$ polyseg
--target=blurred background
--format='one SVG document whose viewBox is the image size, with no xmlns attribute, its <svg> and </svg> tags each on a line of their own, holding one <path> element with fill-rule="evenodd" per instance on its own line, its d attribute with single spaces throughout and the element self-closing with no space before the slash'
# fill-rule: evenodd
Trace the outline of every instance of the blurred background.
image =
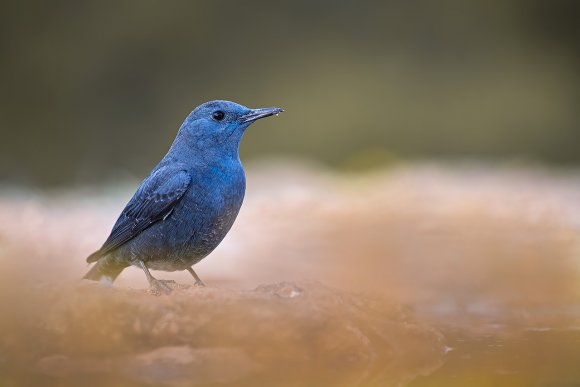
<svg viewBox="0 0 580 387">
<path fill-rule="evenodd" d="M 578 21 L 580 5 L 574 1 L 513 0 L 470 1 L 448 0 L 440 2 L 416 1 L 361 2 L 343 1 L 290 1 L 281 2 L 167 1 L 113 2 L 5 2 L 0 18 L 0 99 L 0 178 L 4 181 L 43 186 L 91 182 L 146 174 L 168 147 L 183 119 L 196 105 L 211 99 L 230 99 L 252 107 L 280 105 L 289 113 L 271 129 L 253 128 L 241 146 L 244 160 L 273 156 L 305 157 L 336 168 L 362 169 L 400 160 L 478 158 L 566 165 L 579 163 L 580 119 L 580 27 Z"/>
<path fill-rule="evenodd" d="M 89 379 L 95 384 L 513 386 L 579 385 L 580 373 L 580 2 L 527 0 L 384 1 L 6 1 L 0 13 L 0 385 L 76 385 Z M 197 105 L 212 99 L 229 99 L 251 107 L 281 106 L 287 111 L 282 116 L 262 121 L 250 128 L 240 148 L 248 180 L 246 200 L 232 231 L 214 253 L 195 267 L 209 287 L 151 300 L 143 272 L 129 267 L 110 290 L 78 283 L 87 268 L 84 258 L 103 243 L 114 221 L 139 182 L 165 154 L 185 116 Z M 288 281 L 282 288 L 298 295 L 293 316 L 275 296 L 271 304 L 256 306 L 249 298 L 265 296 L 253 289 L 264 284 Z M 153 358 L 190 369 L 182 375 L 176 369 L 155 368 L 147 374 Z M 202 377 L 171 356 L 186 357 L 208 372 Z M 154 273 L 182 284 L 192 284 L 187 273 Z M 230 316 L 243 312 L 246 329 L 232 323 Z M 253 307 L 242 310 L 227 300 L 242 300 Z M 211 319 L 198 314 L 206 299 Z M 211 351 L 230 345 L 227 355 Z M 263 316 L 278 316 L 269 326 Z M 248 341 L 235 341 L 242 330 Z M 304 279 L 324 285 L 301 285 Z"/>
</svg>

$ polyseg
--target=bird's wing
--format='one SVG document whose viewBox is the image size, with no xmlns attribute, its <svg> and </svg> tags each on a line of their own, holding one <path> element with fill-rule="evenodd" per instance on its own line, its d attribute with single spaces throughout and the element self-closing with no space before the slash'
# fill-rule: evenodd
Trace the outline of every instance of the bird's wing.
<svg viewBox="0 0 580 387">
<path fill-rule="evenodd" d="M 87 262 L 93 262 L 132 239 L 152 224 L 168 216 L 187 190 L 191 182 L 191 177 L 187 171 L 177 166 L 164 167 L 157 170 L 144 180 L 119 217 L 109 237 L 98 251 L 87 258 Z"/>
</svg>

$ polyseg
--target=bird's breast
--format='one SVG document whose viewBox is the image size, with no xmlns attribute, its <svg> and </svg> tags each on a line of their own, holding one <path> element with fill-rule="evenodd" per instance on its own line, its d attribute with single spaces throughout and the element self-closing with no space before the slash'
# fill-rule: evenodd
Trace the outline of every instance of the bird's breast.
<svg viewBox="0 0 580 387">
<path fill-rule="evenodd" d="M 240 164 L 239 168 L 223 168 L 216 167 L 210 168 L 196 181 L 193 175 L 193 188 L 188 192 L 183 204 L 183 210 L 186 214 L 187 224 L 183 231 L 187 230 L 188 235 L 186 244 L 189 254 L 202 257 L 208 254 L 221 242 L 231 228 L 238 214 L 244 199 L 245 189 L 245 176 Z"/>
</svg>

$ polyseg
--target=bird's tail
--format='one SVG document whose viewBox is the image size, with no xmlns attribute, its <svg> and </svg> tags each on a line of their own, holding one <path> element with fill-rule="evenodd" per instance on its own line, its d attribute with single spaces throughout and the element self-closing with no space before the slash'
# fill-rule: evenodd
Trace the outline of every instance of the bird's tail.
<svg viewBox="0 0 580 387">
<path fill-rule="evenodd" d="M 112 283 L 118 276 L 127 266 L 119 263 L 110 256 L 106 256 L 99 259 L 91 269 L 87 272 L 83 278 L 89 280 L 98 281 L 105 280 Z"/>
<path fill-rule="evenodd" d="M 101 251 L 102 250 L 97 250 L 86 258 L 86 262 L 91 263 L 96 261 L 100 259 L 103 255 Z"/>
</svg>

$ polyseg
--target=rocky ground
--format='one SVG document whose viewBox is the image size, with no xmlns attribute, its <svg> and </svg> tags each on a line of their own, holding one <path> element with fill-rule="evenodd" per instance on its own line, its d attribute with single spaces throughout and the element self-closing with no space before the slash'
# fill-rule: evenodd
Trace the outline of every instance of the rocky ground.
<svg viewBox="0 0 580 387">
<path fill-rule="evenodd" d="M 99 246 L 137 183 L 41 192 L 5 187 L 0 194 L 0 384 L 13 385 L 159 385 L 310 385 L 314 386 L 435 385 L 466 385 L 474 376 L 493 385 L 528 385 L 541 372 L 547 383 L 575 381 L 578 376 L 564 359 L 580 359 L 580 351 L 569 345 L 579 339 L 571 333 L 547 338 L 545 332 L 575 332 L 580 324 L 579 312 L 580 298 L 580 175 L 573 172 L 479 165 L 461 166 L 423 165 L 398 168 L 364 175 L 337 175 L 308 166 L 274 165 L 249 169 L 246 202 L 232 231 L 218 249 L 195 269 L 209 287 L 196 289 L 188 273 L 154 273 L 157 277 L 177 280 L 173 295 L 156 297 L 148 292 L 143 272 L 129 267 L 111 288 L 79 280 L 87 269 L 83 258 Z M 526 362 L 510 362 L 514 354 L 529 354 Z M 553 350 L 550 359 L 530 355 Z"/>
<path fill-rule="evenodd" d="M 441 365 L 445 351 L 444 338 L 439 332 L 415 321 L 408 312 L 381 299 L 350 294 L 312 282 L 265 284 L 253 290 L 240 291 L 209 287 L 178 286 L 170 296 L 154 296 L 143 290 L 123 288 L 106 288 L 94 283 L 35 287 L 6 309 L 0 343 L 3 355 L 2 373 L 13 383 L 83 385 L 89 380 L 91 385 L 140 385 L 282 385 L 286 386 L 309 385 L 333 386 L 374 385 L 400 385 L 420 374 L 428 374 Z"/>
</svg>

